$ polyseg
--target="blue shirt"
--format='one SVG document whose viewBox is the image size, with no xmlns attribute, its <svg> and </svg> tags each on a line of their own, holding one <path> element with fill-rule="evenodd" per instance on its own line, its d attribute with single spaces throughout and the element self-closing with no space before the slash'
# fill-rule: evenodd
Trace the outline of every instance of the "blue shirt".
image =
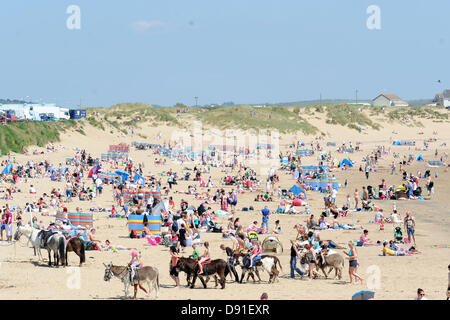
<svg viewBox="0 0 450 320">
<path fill-rule="evenodd" d="M 265 208 L 262 210 L 261 211 L 263 215 L 263 221 L 265 221 L 269 219 L 270 210 L 267 208 Z"/>
</svg>

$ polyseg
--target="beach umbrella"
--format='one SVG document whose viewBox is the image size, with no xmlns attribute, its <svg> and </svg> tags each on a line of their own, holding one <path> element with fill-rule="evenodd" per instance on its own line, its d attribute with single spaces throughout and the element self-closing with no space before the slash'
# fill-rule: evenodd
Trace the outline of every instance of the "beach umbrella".
<svg viewBox="0 0 450 320">
<path fill-rule="evenodd" d="M 352 296 L 352 300 L 366 300 L 373 299 L 375 294 L 375 292 L 371 291 L 361 291 L 356 293 Z"/>
<path fill-rule="evenodd" d="M 7 174 L 11 173 L 11 172 L 13 168 L 12 164 L 8 162 L 7 166 L 4 168 L 1 174 Z"/>
<path fill-rule="evenodd" d="M 139 184 L 143 185 L 145 184 L 145 180 L 144 177 L 136 173 L 133 179 L 134 179 L 135 182 Z"/>
<path fill-rule="evenodd" d="M 98 164 L 97 166 L 92 167 L 90 171 L 89 170 L 88 178 L 92 177 L 92 176 L 98 172 L 101 168 Z"/>
<path fill-rule="evenodd" d="M 123 170 L 117 170 L 115 173 L 119 175 L 121 178 L 123 183 L 128 177 L 129 175 L 129 173 Z"/>
</svg>

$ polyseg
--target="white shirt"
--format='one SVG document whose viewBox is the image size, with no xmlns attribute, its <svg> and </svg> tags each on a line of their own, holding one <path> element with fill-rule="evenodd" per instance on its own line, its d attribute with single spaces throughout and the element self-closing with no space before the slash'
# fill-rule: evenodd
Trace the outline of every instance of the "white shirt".
<svg viewBox="0 0 450 320">
<path fill-rule="evenodd" d="M 335 189 L 332 190 L 332 195 L 331 196 L 332 198 L 336 198 L 337 194 L 337 190 Z"/>
<path fill-rule="evenodd" d="M 176 221 L 178 228 L 179 231 L 184 224 L 185 227 L 185 223 L 183 219 L 181 218 L 180 218 Z"/>
</svg>

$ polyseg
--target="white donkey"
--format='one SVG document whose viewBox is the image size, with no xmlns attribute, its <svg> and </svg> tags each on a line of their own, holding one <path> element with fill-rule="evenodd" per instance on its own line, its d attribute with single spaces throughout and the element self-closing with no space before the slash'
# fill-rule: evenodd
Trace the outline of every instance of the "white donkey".
<svg viewBox="0 0 450 320">
<path fill-rule="evenodd" d="M 34 254 L 36 257 L 36 252 L 38 255 L 39 262 L 43 261 L 43 258 L 41 252 L 41 238 L 37 235 L 42 231 L 39 229 L 37 229 L 27 224 L 22 226 L 18 227 L 16 232 L 14 236 L 15 241 L 19 240 L 22 235 L 25 235 L 28 239 L 28 243 L 31 242 L 34 249 Z"/>
</svg>

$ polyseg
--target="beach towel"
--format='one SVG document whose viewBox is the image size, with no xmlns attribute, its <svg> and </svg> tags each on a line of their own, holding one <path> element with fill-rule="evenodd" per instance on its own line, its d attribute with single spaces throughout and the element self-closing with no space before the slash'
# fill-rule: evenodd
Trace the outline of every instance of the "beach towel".
<svg viewBox="0 0 450 320">
<path fill-rule="evenodd" d="M 226 211 L 222 210 L 217 210 L 213 212 L 215 213 L 215 214 L 222 217 L 222 216 L 226 216 L 230 214 Z"/>
</svg>

